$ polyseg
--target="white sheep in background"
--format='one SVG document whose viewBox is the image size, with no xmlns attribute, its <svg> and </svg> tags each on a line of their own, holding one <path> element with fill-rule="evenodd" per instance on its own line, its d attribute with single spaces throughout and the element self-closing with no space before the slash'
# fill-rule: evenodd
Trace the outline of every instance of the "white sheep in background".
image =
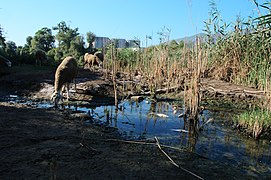
<svg viewBox="0 0 271 180">
<path fill-rule="evenodd" d="M 76 76 L 77 74 L 77 62 L 73 57 L 69 56 L 65 58 L 58 67 L 55 73 L 55 74 L 54 93 L 52 94 L 51 101 L 53 101 L 56 107 L 58 107 L 59 100 L 61 100 L 63 102 L 62 96 L 62 92 L 66 85 L 67 97 L 68 101 L 69 99 L 69 85 Z M 75 87 L 76 89 L 76 85 L 75 83 Z"/>
</svg>

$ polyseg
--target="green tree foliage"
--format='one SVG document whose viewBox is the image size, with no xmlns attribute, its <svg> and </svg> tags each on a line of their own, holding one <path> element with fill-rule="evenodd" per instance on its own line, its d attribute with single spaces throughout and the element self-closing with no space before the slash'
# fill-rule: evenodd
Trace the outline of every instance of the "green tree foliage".
<svg viewBox="0 0 271 180">
<path fill-rule="evenodd" d="M 54 64 L 58 64 L 61 60 L 63 57 L 63 52 L 59 49 L 61 48 L 55 48 L 51 49 L 49 52 L 48 50 L 47 56 L 50 57 L 48 58 L 53 60 L 52 64 L 53 63 Z"/>
<path fill-rule="evenodd" d="M 15 57 L 16 55 L 16 51 L 17 47 L 15 43 L 16 42 L 10 41 L 9 40 L 6 44 L 6 46 L 5 50 L 10 57 Z"/>
<path fill-rule="evenodd" d="M 24 45 L 28 45 L 26 46 L 31 47 L 31 42 L 33 38 L 32 36 L 28 36 L 26 39 L 26 44 Z"/>
<path fill-rule="evenodd" d="M 5 38 L 3 34 L 3 30 L 0 25 L 0 48 L 4 49 L 5 47 Z"/>
<path fill-rule="evenodd" d="M 70 50 L 71 41 L 72 41 L 79 35 L 78 30 L 78 28 L 73 29 L 66 25 L 67 24 L 63 21 L 62 21 L 55 27 L 53 27 L 53 30 L 58 30 L 58 33 L 56 35 L 56 39 L 58 42 L 59 48 L 61 48 L 63 50 L 64 54 L 68 54 L 69 48 Z"/>
<path fill-rule="evenodd" d="M 89 46 L 88 47 L 88 51 L 91 52 L 93 51 L 93 43 L 95 39 L 96 36 L 93 32 L 89 31 L 88 33 L 87 31 L 86 38 L 87 42 Z"/>
<path fill-rule="evenodd" d="M 16 62 L 17 54 L 17 47 L 15 43 L 16 42 L 11 41 L 7 41 L 9 42 L 6 42 L 5 52 L 7 57 L 13 62 L 11 63 L 18 63 Z"/>
<path fill-rule="evenodd" d="M 46 27 L 44 27 L 36 32 L 34 37 L 31 40 L 31 48 L 35 50 L 42 50 L 46 52 L 47 52 L 54 47 L 54 36 L 52 34 L 52 30 Z M 29 41 L 31 39 L 27 40 Z M 26 42 L 28 43 L 30 42 Z"/>
<path fill-rule="evenodd" d="M 18 64 L 24 63 L 31 64 L 35 63 L 35 53 L 39 51 L 45 52 L 48 58 L 52 64 L 57 64 L 65 57 L 70 55 L 74 57 L 79 60 L 79 64 L 83 62 L 83 56 L 86 51 L 93 51 L 93 43 L 96 35 L 90 31 L 87 34 L 86 40 L 89 45 L 89 49 L 85 49 L 85 42 L 83 36 L 79 35 L 78 28 L 72 28 L 67 25 L 65 21 L 62 21 L 50 29 L 51 28 L 44 27 L 37 31 L 34 36 L 28 36 L 26 39 L 26 44 L 21 47 L 17 47 L 15 43 L 11 41 L 6 43 L 3 34 L 3 30 L 0 25 L 0 54 L 10 58 Z M 56 30 L 57 32 L 55 36 L 52 34 L 52 30 Z M 58 41 L 56 46 L 55 41 Z"/>
<path fill-rule="evenodd" d="M 76 36 L 71 42 L 69 52 L 69 54 L 73 55 L 78 61 L 79 59 L 80 64 L 83 64 L 83 58 L 82 54 L 83 55 L 85 50 L 84 47 L 85 41 L 84 43 L 84 38 L 81 36 Z"/>
<path fill-rule="evenodd" d="M 75 57 L 77 59 L 82 61 L 82 58 L 85 50 L 84 47 L 84 38 L 78 34 L 78 28 L 73 29 L 66 25 L 67 24 L 63 21 L 53 28 L 53 30 L 57 30 L 58 31 L 55 37 L 58 42 L 58 47 L 57 45 L 56 49 L 52 50 L 48 53 L 50 57 L 54 57 L 54 60 L 58 62 L 65 57 L 70 55 Z"/>
</svg>

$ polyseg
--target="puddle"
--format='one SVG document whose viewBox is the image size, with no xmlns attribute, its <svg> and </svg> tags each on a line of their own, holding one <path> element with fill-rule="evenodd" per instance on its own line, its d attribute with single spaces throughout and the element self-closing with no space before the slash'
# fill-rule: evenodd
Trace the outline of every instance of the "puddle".
<svg viewBox="0 0 271 180">
<path fill-rule="evenodd" d="M 198 125 L 202 127 L 198 133 L 195 132 L 191 125 L 178 115 L 182 114 L 184 109 L 181 101 L 151 103 L 151 102 L 144 100 L 140 103 L 136 102 L 126 101 L 122 102 L 118 111 L 114 106 L 85 107 L 83 106 L 70 106 L 71 109 L 89 114 L 93 117 L 110 126 L 118 128 L 121 133 L 128 139 L 154 139 L 155 135 L 159 139 L 161 143 L 175 147 L 181 148 L 185 148 L 189 151 L 195 152 L 203 156 L 218 162 L 237 167 L 243 170 L 245 174 L 249 174 L 253 177 L 270 177 L 271 171 L 271 145 L 270 141 L 264 140 L 255 141 L 254 139 L 243 136 L 239 134 L 233 129 L 229 123 L 233 114 L 228 111 L 218 111 L 204 110 Z M 4 100 L 19 103 L 27 103 L 38 108 L 51 108 L 54 106 L 47 102 L 36 102 L 24 100 L 16 96 L 11 95 Z"/>
</svg>

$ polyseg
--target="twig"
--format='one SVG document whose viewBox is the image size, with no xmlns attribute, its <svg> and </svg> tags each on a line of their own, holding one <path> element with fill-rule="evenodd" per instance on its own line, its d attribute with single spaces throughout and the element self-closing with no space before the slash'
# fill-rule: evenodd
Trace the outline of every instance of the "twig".
<svg viewBox="0 0 271 180">
<path fill-rule="evenodd" d="M 172 164 L 179 168 L 180 166 L 174 162 L 170 156 L 162 149 L 157 138 L 158 137 L 154 137 L 156 141 L 156 144 L 162 153 L 170 160 Z"/>
<path fill-rule="evenodd" d="M 151 145 L 155 145 L 155 143 L 150 142 L 136 141 L 121 140 L 119 139 L 105 139 L 105 141 L 111 141 L 120 142 L 127 143 L 136 144 Z"/>
<path fill-rule="evenodd" d="M 209 120 L 207 121 L 200 126 L 199 129 L 200 130 L 207 124 L 211 122 L 212 120 L 213 122 L 213 118 L 209 118 L 211 119 L 207 119 Z"/>
<path fill-rule="evenodd" d="M 128 143 L 135 144 L 150 145 L 156 145 L 156 143 L 149 142 L 139 141 L 130 141 L 126 140 L 114 139 L 106 139 L 103 141 L 112 141 L 117 142 Z M 192 153 L 202 158 L 207 159 L 208 159 L 208 158 L 195 152 L 191 152 L 186 150 L 187 149 L 183 149 L 171 146 L 160 144 L 161 147 L 167 148 L 179 151 Z"/>
<path fill-rule="evenodd" d="M 188 170 L 182 167 L 175 163 L 172 159 L 161 147 L 157 137 L 154 137 L 156 141 L 156 144 L 162 153 L 170 160 L 172 164 L 188 173 L 198 178 L 199 179 L 203 179 L 203 178 Z"/>
<path fill-rule="evenodd" d="M 84 144 L 80 142 L 80 146 L 83 147 L 84 147 L 91 151 L 97 151 L 97 150 L 91 147 L 86 144 Z"/>
</svg>

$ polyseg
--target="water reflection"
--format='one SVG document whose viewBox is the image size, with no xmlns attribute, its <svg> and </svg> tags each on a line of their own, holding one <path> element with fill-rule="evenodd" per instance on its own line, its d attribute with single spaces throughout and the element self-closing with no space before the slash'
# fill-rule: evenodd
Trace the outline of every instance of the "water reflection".
<svg viewBox="0 0 271 180">
<path fill-rule="evenodd" d="M 228 164 L 235 165 L 242 168 L 248 173 L 271 173 L 270 164 L 271 166 L 271 146 L 269 141 L 257 141 L 243 136 L 234 131 L 231 127 L 229 123 L 234 112 L 225 111 L 216 111 L 204 110 L 198 121 L 189 120 L 184 117 L 180 118 L 177 116 L 185 112 L 181 101 L 171 102 L 150 102 L 144 101 L 140 103 L 126 101 L 121 104 L 122 106 L 119 111 L 113 106 L 105 106 L 94 108 L 92 116 L 99 114 L 101 120 L 109 125 L 117 128 L 122 131 L 124 136 L 131 139 L 153 139 L 154 136 L 158 137 L 161 143 L 172 146 L 184 148 L 192 152 L 195 152 L 211 159 Z M 158 116 L 158 114 L 167 116 Z"/>
</svg>

